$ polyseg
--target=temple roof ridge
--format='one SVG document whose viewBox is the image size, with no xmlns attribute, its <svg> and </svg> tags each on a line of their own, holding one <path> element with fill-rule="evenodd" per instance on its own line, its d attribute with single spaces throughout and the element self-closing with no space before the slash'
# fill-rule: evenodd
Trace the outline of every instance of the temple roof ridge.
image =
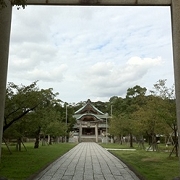
<svg viewBox="0 0 180 180">
<path fill-rule="evenodd" d="M 90 99 L 87 100 L 85 105 L 75 112 L 75 114 L 77 114 L 87 107 L 89 105 L 95 110 L 102 115 L 106 114 L 104 113 L 95 107 L 92 103 Z"/>
<path fill-rule="evenodd" d="M 83 114 L 78 117 L 77 120 L 78 120 L 85 116 L 89 115 L 93 116 L 97 119 L 101 121 L 103 121 L 103 119 L 102 119 L 97 115 L 90 113 L 86 113 L 88 114 Z"/>
</svg>

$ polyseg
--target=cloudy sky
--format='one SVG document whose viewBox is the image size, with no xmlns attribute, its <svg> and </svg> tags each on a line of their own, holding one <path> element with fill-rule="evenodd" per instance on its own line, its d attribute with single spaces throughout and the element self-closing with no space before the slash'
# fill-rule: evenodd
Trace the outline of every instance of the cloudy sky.
<svg viewBox="0 0 180 180">
<path fill-rule="evenodd" d="M 25 10 L 21 9 L 19 10 L 15 7 L 13 10 L 10 47 L 8 82 L 13 82 L 17 84 L 21 84 L 28 85 L 34 81 L 39 80 L 38 84 L 39 88 L 53 88 L 55 92 L 59 92 L 59 99 L 69 103 L 90 100 L 94 101 L 108 101 L 110 97 L 115 95 L 124 97 L 128 88 L 139 85 L 148 89 L 152 89 L 153 85 L 160 79 L 167 79 L 167 84 L 169 87 L 174 83 L 173 64 L 170 11 L 169 7 L 110 7 L 48 6 L 27 6 Z"/>
</svg>

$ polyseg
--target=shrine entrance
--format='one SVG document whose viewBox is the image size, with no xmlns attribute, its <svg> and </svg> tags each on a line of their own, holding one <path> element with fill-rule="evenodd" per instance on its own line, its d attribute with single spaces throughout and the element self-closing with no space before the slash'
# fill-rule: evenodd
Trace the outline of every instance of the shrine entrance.
<svg viewBox="0 0 180 180">
<path fill-rule="evenodd" d="M 107 130 L 108 126 L 106 122 L 107 114 L 106 114 L 102 112 L 94 106 L 90 100 L 91 99 L 88 99 L 85 105 L 75 112 L 74 116 L 72 117 L 76 118 L 76 123 L 74 126 L 74 131 L 79 132 L 79 142 L 83 141 L 82 140 L 82 137 L 87 142 L 90 137 L 91 137 L 91 142 L 93 138 L 95 142 L 99 142 L 99 139 L 102 138 L 100 132 L 105 131 Z"/>
<path fill-rule="evenodd" d="M 82 135 L 87 135 L 92 136 L 90 135 L 95 135 L 95 129 L 93 128 L 83 128 L 82 131 Z"/>
<path fill-rule="evenodd" d="M 180 12 L 180 0 L 27 0 L 27 5 L 57 5 L 90 6 L 168 6 L 171 8 L 172 18 L 172 28 L 173 50 L 174 66 L 175 80 L 176 102 L 177 113 L 178 129 L 178 134 L 180 134 L 180 77 Z M 7 6 L 8 7 L 2 8 L 1 7 L 0 14 L 0 55 L 1 53 L 0 60 L 0 116 L 0 156 L 1 154 L 2 135 L 3 131 L 4 111 L 5 98 L 6 90 L 7 70 L 8 64 L 9 46 L 10 34 L 11 25 L 12 5 L 10 0 L 4 0 Z M 85 132 L 91 132 L 89 129 Z M 95 131 L 97 133 L 97 125 Z M 178 140 L 180 145 L 180 137 Z"/>
</svg>

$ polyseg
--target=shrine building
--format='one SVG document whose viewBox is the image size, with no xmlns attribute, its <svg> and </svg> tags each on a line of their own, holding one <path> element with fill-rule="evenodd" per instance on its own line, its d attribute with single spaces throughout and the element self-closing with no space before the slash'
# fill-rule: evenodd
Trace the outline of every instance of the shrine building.
<svg viewBox="0 0 180 180">
<path fill-rule="evenodd" d="M 73 117 L 76 118 L 76 123 L 74 126 L 74 131 L 77 132 L 78 132 L 78 141 L 81 142 L 85 141 L 87 142 L 91 141 L 98 142 L 102 142 L 106 135 L 106 133 L 108 129 L 107 120 L 109 117 L 107 113 L 104 113 L 97 109 L 91 102 L 89 98 L 86 103 L 83 107 L 76 111 Z M 107 138 L 106 139 L 107 141 Z"/>
</svg>

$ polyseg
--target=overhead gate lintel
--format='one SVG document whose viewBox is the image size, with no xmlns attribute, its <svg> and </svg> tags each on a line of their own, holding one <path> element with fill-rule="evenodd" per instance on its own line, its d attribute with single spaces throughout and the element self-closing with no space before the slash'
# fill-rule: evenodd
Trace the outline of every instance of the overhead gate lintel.
<svg viewBox="0 0 180 180">
<path fill-rule="evenodd" d="M 137 6 L 170 6 L 172 2 L 172 0 L 27 0 L 27 5 L 65 5 L 72 6 L 70 5 L 88 6 L 86 5 L 95 6 Z"/>
</svg>

